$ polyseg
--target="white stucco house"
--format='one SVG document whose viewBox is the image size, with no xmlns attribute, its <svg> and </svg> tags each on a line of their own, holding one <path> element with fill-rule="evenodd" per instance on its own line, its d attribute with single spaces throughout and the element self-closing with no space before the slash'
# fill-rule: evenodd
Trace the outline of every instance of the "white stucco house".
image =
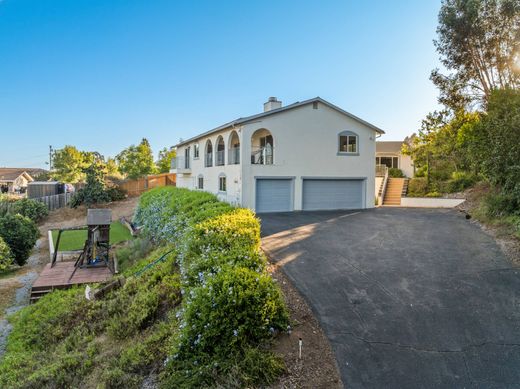
<svg viewBox="0 0 520 389">
<path fill-rule="evenodd" d="M 414 166 L 413 161 L 410 156 L 402 153 L 402 146 L 407 140 L 406 138 L 405 141 L 376 141 L 376 165 L 384 165 L 390 168 L 398 168 L 403 172 L 405 176 L 410 178 L 414 177 Z"/>
<path fill-rule="evenodd" d="M 220 199 L 261 212 L 276 212 L 306 210 L 347 209 L 374 208 L 376 138 L 384 132 L 377 127 L 318 97 L 284 106 L 272 96 L 264 105 L 264 111 L 258 114 L 237 119 L 177 144 L 177 158 L 172 161 L 172 172 L 177 174 L 177 186 L 187 188 L 207 191 L 217 194 Z"/>
</svg>

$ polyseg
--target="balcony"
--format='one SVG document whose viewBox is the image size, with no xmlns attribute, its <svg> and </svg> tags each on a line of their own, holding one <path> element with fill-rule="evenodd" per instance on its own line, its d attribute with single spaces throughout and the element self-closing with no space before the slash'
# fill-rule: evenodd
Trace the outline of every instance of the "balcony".
<svg viewBox="0 0 520 389">
<path fill-rule="evenodd" d="M 251 164 L 258 165 L 273 165 L 274 161 L 274 148 L 269 145 L 265 147 L 252 147 L 251 156 Z"/>
<path fill-rule="evenodd" d="M 205 167 L 209 167 L 213 166 L 213 153 L 206 153 L 205 156 Z"/>
<path fill-rule="evenodd" d="M 191 173 L 191 166 L 190 162 L 191 162 L 189 158 L 181 157 L 177 157 L 172 159 L 171 164 L 171 168 L 172 170 L 176 170 L 176 173 L 188 174 Z"/>
<path fill-rule="evenodd" d="M 218 166 L 224 166 L 225 164 L 225 150 L 218 150 L 216 153 L 216 158 L 215 165 Z"/>
<path fill-rule="evenodd" d="M 238 147 L 234 147 L 230 149 L 229 148 L 228 164 L 232 165 L 236 164 L 240 164 L 240 148 Z"/>
</svg>

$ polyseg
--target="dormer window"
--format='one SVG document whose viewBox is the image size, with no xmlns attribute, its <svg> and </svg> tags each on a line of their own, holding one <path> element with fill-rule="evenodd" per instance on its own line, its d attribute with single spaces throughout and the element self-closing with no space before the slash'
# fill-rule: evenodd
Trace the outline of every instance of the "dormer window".
<svg viewBox="0 0 520 389">
<path fill-rule="evenodd" d="M 344 131 L 339 134 L 338 154 L 344 154 L 357 155 L 359 154 L 358 135 L 350 131 Z"/>
</svg>

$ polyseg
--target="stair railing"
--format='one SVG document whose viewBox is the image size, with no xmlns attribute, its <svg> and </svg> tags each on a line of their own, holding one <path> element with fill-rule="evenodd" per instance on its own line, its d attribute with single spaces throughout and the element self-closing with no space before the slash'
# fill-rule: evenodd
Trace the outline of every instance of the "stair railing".
<svg viewBox="0 0 520 389">
<path fill-rule="evenodd" d="M 383 202 L 386 191 L 386 189 L 388 181 L 389 174 L 388 173 L 389 168 L 385 166 L 384 171 L 384 175 L 383 180 L 381 193 L 379 195 L 378 201 L 378 205 L 383 205 Z"/>
</svg>

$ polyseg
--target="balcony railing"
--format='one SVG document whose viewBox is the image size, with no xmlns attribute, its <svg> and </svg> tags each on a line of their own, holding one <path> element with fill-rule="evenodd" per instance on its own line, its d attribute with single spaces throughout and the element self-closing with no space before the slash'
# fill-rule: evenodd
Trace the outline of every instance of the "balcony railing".
<svg viewBox="0 0 520 389">
<path fill-rule="evenodd" d="M 389 168 L 385 165 L 376 165 L 376 168 L 375 173 L 376 177 L 384 177 L 388 169 Z"/>
<path fill-rule="evenodd" d="M 171 170 L 175 170 L 179 173 L 186 173 L 191 172 L 191 162 L 189 158 L 188 159 L 184 157 L 177 157 L 172 159 L 171 164 Z"/>
<path fill-rule="evenodd" d="M 213 166 L 213 153 L 206 153 L 205 156 L 205 167 L 209 167 Z"/>
<path fill-rule="evenodd" d="M 225 150 L 218 150 L 216 153 L 216 160 L 215 165 L 218 166 L 223 166 L 225 163 Z"/>
<path fill-rule="evenodd" d="M 253 164 L 268 165 L 272 165 L 274 162 L 274 149 L 270 145 L 265 147 L 252 147 L 251 156 L 251 163 Z"/>
<path fill-rule="evenodd" d="M 229 164 L 240 164 L 240 148 L 238 147 L 234 147 L 229 150 L 228 163 Z"/>
</svg>

